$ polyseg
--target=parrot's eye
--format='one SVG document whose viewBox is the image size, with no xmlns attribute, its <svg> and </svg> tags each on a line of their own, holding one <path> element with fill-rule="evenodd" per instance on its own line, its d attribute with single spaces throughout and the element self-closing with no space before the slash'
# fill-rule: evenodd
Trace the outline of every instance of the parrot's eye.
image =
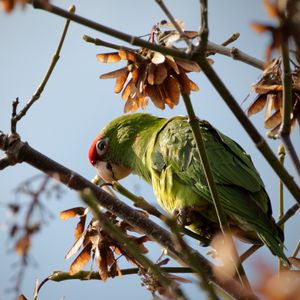
<svg viewBox="0 0 300 300">
<path fill-rule="evenodd" d="M 96 148 L 98 155 L 102 156 L 103 155 L 106 153 L 108 144 L 107 145 L 108 139 L 109 138 L 106 138 L 99 140 L 96 145 Z"/>
</svg>

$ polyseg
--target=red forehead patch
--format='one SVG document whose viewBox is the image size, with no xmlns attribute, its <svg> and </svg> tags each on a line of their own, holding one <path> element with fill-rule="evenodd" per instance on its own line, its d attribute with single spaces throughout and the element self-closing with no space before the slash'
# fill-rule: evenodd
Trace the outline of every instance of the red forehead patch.
<svg viewBox="0 0 300 300">
<path fill-rule="evenodd" d="M 102 130 L 93 141 L 89 149 L 88 156 L 89 160 L 92 165 L 95 165 L 96 161 L 100 158 L 99 157 L 97 153 L 96 147 L 96 143 L 102 138 L 103 134 Z"/>
</svg>

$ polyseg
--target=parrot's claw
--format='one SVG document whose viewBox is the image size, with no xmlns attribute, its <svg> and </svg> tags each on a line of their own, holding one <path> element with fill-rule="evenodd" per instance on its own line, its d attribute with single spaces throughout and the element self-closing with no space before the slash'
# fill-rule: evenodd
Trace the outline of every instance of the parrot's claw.
<svg viewBox="0 0 300 300">
<path fill-rule="evenodd" d="M 192 221 L 190 217 L 191 215 L 191 210 L 188 208 L 183 208 L 179 209 L 175 209 L 173 212 L 173 214 L 176 218 L 177 224 L 182 227 L 188 226 L 192 224 Z"/>
</svg>

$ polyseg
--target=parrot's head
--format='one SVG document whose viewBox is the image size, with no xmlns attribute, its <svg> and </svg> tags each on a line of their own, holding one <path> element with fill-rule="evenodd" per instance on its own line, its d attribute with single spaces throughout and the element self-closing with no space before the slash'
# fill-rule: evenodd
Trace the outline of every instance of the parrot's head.
<svg viewBox="0 0 300 300">
<path fill-rule="evenodd" d="M 126 166 L 126 159 L 123 157 L 126 156 L 125 150 L 127 145 L 122 136 L 122 128 L 125 129 L 121 122 L 114 122 L 117 120 L 114 120 L 103 129 L 97 136 L 93 141 L 90 147 L 88 155 L 90 163 L 95 167 L 99 176 L 105 181 L 110 183 L 113 181 L 117 181 L 129 175 L 132 171 L 128 164 Z"/>
<path fill-rule="evenodd" d="M 149 180 L 150 175 L 143 159 L 146 151 L 150 146 L 149 142 L 152 136 L 156 134 L 157 130 L 162 126 L 166 119 L 159 118 L 148 114 L 140 113 L 124 115 L 113 120 L 101 131 L 93 141 L 89 150 L 89 159 L 91 163 L 97 170 L 99 176 L 107 182 L 117 181 L 127 176 L 131 173 L 137 174 Z"/>
</svg>

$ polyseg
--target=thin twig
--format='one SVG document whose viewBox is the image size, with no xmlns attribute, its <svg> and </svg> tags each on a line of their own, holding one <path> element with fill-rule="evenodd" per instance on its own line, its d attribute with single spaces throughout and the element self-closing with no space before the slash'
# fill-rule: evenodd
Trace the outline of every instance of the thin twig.
<svg viewBox="0 0 300 300">
<path fill-rule="evenodd" d="M 286 19 L 287 27 L 289 28 L 289 32 L 293 38 L 297 49 L 296 53 L 298 62 L 300 62 L 300 30 L 299 9 L 299 1 L 291 0 L 287 0 L 286 5 Z"/>
<path fill-rule="evenodd" d="M 19 103 L 19 99 L 17 97 L 16 100 L 12 102 L 12 107 L 11 124 L 11 134 L 17 134 L 16 129 L 17 119 L 16 121 L 17 115 L 17 107 Z"/>
<path fill-rule="evenodd" d="M 18 114 L 14 113 L 11 120 L 11 131 L 12 133 L 16 133 L 16 128 L 17 122 L 21 120 L 26 114 L 30 108 L 40 97 L 53 71 L 56 65 L 56 64 L 60 57 L 60 52 L 70 23 L 70 19 L 67 19 L 57 48 L 53 56 L 49 67 L 44 77 L 38 87 L 36 91 L 32 96 L 30 100 L 28 101 L 24 107 Z M 68 13 L 73 14 L 75 11 L 75 6 L 71 6 Z M 13 105 L 17 106 L 18 104 L 18 98 Z M 13 111 L 14 112 L 14 108 Z"/>
<path fill-rule="evenodd" d="M 144 210 L 150 214 L 158 218 L 164 222 L 169 218 L 163 214 L 152 205 L 148 202 L 142 197 L 141 196 L 137 196 L 131 192 L 123 186 L 118 182 L 113 182 L 112 185 L 113 189 L 121 194 L 133 202 L 135 206 Z M 180 231 L 185 234 L 199 241 L 203 244 L 205 245 L 209 245 L 210 241 L 210 240 L 197 234 L 186 228 L 180 228 Z"/>
<path fill-rule="evenodd" d="M 180 35 L 180 38 L 183 39 L 189 48 L 192 46 L 191 40 L 187 38 L 184 32 L 177 22 L 172 14 L 163 1 L 164 0 L 155 0 L 155 2 L 159 5 L 163 12 L 164 12 Z"/>
<path fill-rule="evenodd" d="M 240 261 L 243 262 L 248 258 L 255 252 L 260 248 L 263 246 L 261 245 L 252 245 L 249 249 L 244 252 L 240 257 Z"/>
<path fill-rule="evenodd" d="M 182 252 L 185 256 L 187 261 L 194 271 L 195 271 L 199 281 L 199 286 L 206 292 L 208 299 L 215 300 L 219 299 L 218 298 L 214 290 L 210 284 L 209 284 L 207 275 L 205 269 L 203 269 L 197 264 L 197 260 L 194 254 L 191 250 L 187 245 L 180 233 L 180 230 L 176 221 L 174 218 L 170 218 L 170 219 L 166 221 L 167 225 L 169 226 L 175 237 L 175 242 L 177 245 L 178 251 Z"/>
<path fill-rule="evenodd" d="M 296 257 L 298 254 L 300 250 L 300 241 L 298 241 L 298 243 L 292 255 L 292 257 Z"/>
<path fill-rule="evenodd" d="M 80 24 L 124 41 L 132 45 L 150 49 L 168 55 L 178 58 L 191 59 L 191 57 L 189 54 L 174 48 L 171 48 L 160 45 L 146 41 L 140 38 L 130 35 L 95 22 L 88 19 L 80 16 L 76 14 L 72 14 L 67 11 L 60 8 L 49 3 L 45 4 L 42 0 L 36 0 L 32 2 L 34 8 L 41 9 L 60 16 L 67 19 L 70 19 L 75 22 Z M 262 70 L 264 69 L 264 63 L 261 61 L 235 48 L 230 49 L 216 44 L 208 41 L 207 49 L 208 51 L 221 54 L 222 55 L 228 56 Z"/>
<path fill-rule="evenodd" d="M 229 45 L 231 43 L 235 41 L 240 37 L 240 33 L 238 32 L 234 33 L 228 38 L 228 39 L 224 41 L 221 45 L 225 47 Z"/>
<path fill-rule="evenodd" d="M 200 130 L 199 123 L 194 111 L 189 95 L 183 93 L 182 95 L 186 108 L 189 118 L 189 122 L 195 139 L 201 162 L 214 206 L 219 225 L 224 237 L 224 242 L 228 241 L 229 243 L 233 245 L 233 263 L 236 269 L 237 274 L 240 278 L 241 282 L 246 288 L 251 289 L 247 276 L 243 267 L 239 260 L 239 256 L 232 238 L 230 227 L 225 213 L 221 204 L 221 201 L 218 194 L 217 188 L 207 155 L 202 135 Z M 200 43 L 196 51 L 201 56 L 206 59 L 207 44 L 209 31 L 208 26 L 208 16 L 207 0 L 200 0 L 201 14 Z"/>
<path fill-rule="evenodd" d="M 144 210 L 150 214 L 153 215 L 162 220 L 166 217 L 159 211 L 153 206 L 148 203 L 143 197 L 137 196 L 129 191 L 129 190 L 122 186 L 119 182 L 116 181 L 112 183 L 112 185 L 113 189 L 132 201 L 136 207 L 140 208 Z"/>
<path fill-rule="evenodd" d="M 284 213 L 284 208 L 283 191 L 283 185 L 282 180 L 279 180 L 279 213 L 278 218 L 279 220 L 283 217 Z M 282 165 L 284 164 L 285 154 L 285 149 L 283 145 L 280 145 L 278 149 L 278 154 L 279 160 Z M 284 228 L 283 223 L 281 227 L 283 231 Z"/>
<path fill-rule="evenodd" d="M 130 48 L 123 46 L 108 42 L 105 41 L 97 38 L 93 38 L 87 35 L 83 35 L 82 39 L 88 43 L 92 43 L 97 46 L 101 46 L 117 50 L 119 50 L 123 49 L 128 51 L 135 52 L 136 50 L 137 49 Z"/>
<path fill-rule="evenodd" d="M 288 43 L 285 38 L 281 43 L 281 50 L 283 70 L 282 76 L 283 90 L 283 120 L 279 131 L 279 135 L 281 138 L 290 157 L 299 176 L 300 176 L 300 163 L 299 158 L 293 144 L 292 143 L 290 138 L 291 124 L 292 100 L 293 95 L 292 94 L 292 76 L 290 66 L 289 51 L 289 47 Z"/>
<path fill-rule="evenodd" d="M 281 179 L 279 179 L 279 212 L 278 219 L 280 219 L 283 217 L 284 213 L 284 200 L 283 187 L 283 183 Z M 283 145 L 281 143 L 278 148 L 278 154 L 279 160 L 282 165 L 284 164 L 285 154 L 285 149 Z M 278 258 L 278 266 L 279 272 L 285 268 L 283 263 L 281 259 Z M 283 224 L 280 226 L 281 228 L 284 235 L 284 224 Z M 282 242 L 282 246 L 281 247 L 283 251 L 284 247 L 283 243 Z"/>
<path fill-rule="evenodd" d="M 283 216 L 279 220 L 277 223 L 278 226 L 281 226 L 283 224 L 295 214 L 298 210 L 300 208 L 298 204 L 294 204 L 293 206 L 289 208 Z"/>
<path fill-rule="evenodd" d="M 101 278 L 99 274 L 99 272 L 81 271 L 71 275 L 69 272 L 57 271 L 54 272 L 49 276 L 47 278 L 52 281 L 59 282 L 67 280 L 75 280 L 73 279 L 82 280 L 101 280 Z M 192 273 L 194 272 L 192 268 L 186 267 L 160 267 L 160 270 L 166 273 Z M 138 274 L 139 270 L 139 268 L 125 268 L 127 269 L 122 269 L 120 270 L 122 275 L 129 275 Z"/>
<path fill-rule="evenodd" d="M 242 283 L 248 288 L 250 287 L 247 277 L 242 265 L 239 261 L 239 256 L 234 244 L 231 233 L 229 224 L 228 224 L 226 215 L 222 207 L 219 197 L 215 181 L 210 166 L 205 147 L 202 135 L 200 129 L 197 117 L 196 117 L 189 95 L 182 94 L 189 118 L 189 122 L 191 127 L 199 154 L 200 160 L 202 165 L 213 203 L 215 208 L 216 214 L 220 227 L 222 233 L 223 233 L 225 241 L 229 239 L 229 243 L 233 245 L 234 255 L 235 256 L 233 262 L 236 266 L 237 273 L 241 279 Z"/>
</svg>

